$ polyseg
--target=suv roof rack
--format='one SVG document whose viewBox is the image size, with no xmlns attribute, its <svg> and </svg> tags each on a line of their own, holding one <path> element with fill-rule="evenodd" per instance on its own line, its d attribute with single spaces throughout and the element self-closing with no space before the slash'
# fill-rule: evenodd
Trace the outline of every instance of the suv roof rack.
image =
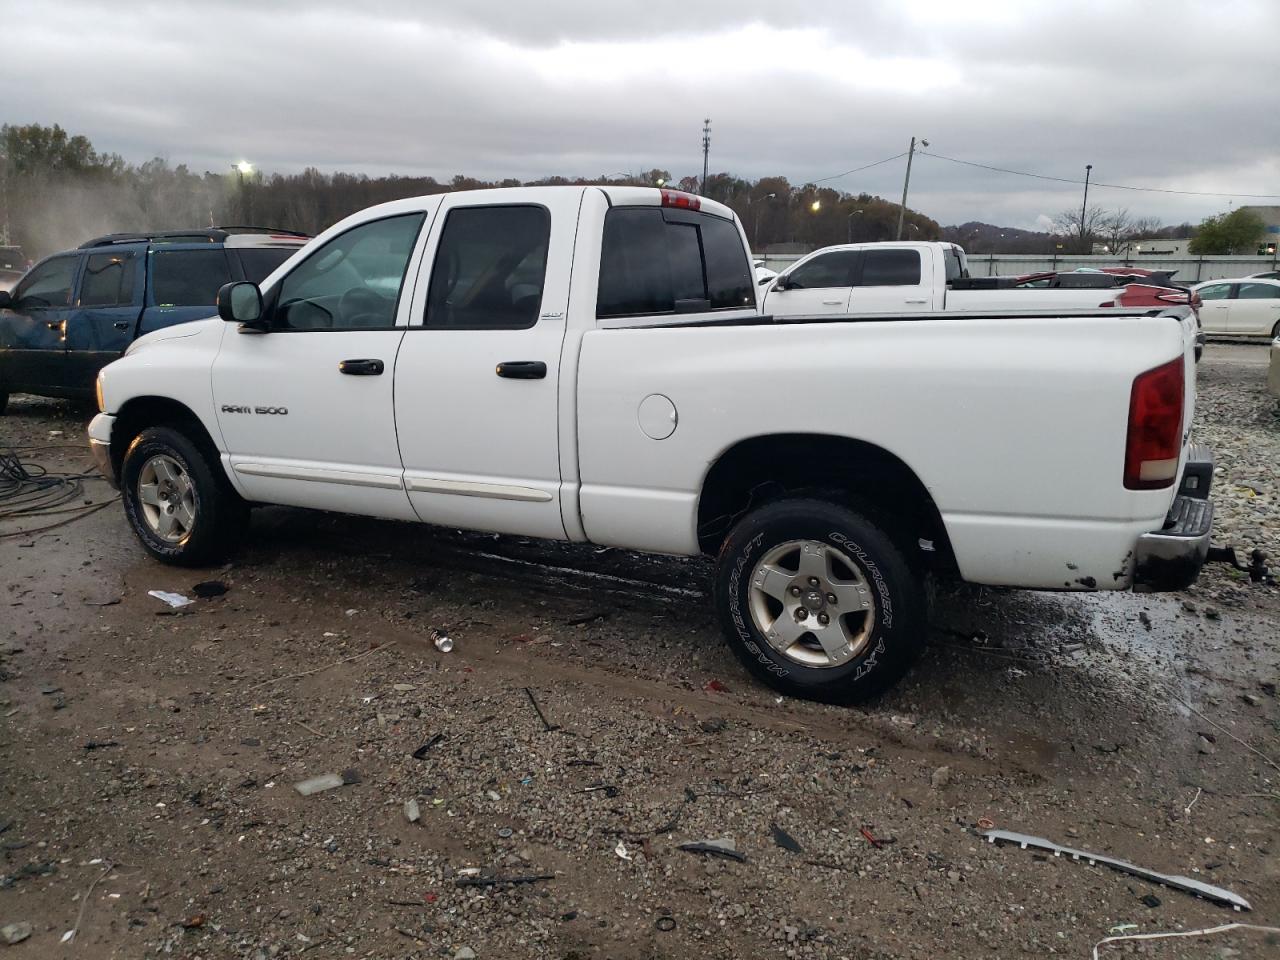
<svg viewBox="0 0 1280 960">
<path fill-rule="evenodd" d="M 170 242 L 197 242 L 217 243 L 225 241 L 231 235 L 253 234 L 258 235 L 277 235 L 309 239 L 308 235 L 295 231 L 267 227 L 234 225 L 188 230 L 114 233 L 91 239 L 81 244 L 78 249 L 85 249 L 131 243 Z"/>
</svg>

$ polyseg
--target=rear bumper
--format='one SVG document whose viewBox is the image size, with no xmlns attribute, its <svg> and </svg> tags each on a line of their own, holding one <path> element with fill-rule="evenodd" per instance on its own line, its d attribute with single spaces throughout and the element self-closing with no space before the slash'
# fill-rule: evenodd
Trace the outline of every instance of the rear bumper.
<svg viewBox="0 0 1280 960">
<path fill-rule="evenodd" d="M 113 487 L 118 489 L 118 480 L 116 476 L 110 450 L 111 433 L 115 417 L 100 412 L 90 423 L 88 430 L 90 450 L 97 468 Z"/>
<path fill-rule="evenodd" d="M 1133 589 L 1137 592 L 1165 592 L 1185 589 L 1196 581 L 1208 555 L 1214 517 L 1212 501 L 1208 500 L 1213 468 L 1212 454 L 1208 448 L 1197 444 L 1190 450 L 1179 491 L 1161 529 L 1139 537 L 1135 550 Z"/>
</svg>

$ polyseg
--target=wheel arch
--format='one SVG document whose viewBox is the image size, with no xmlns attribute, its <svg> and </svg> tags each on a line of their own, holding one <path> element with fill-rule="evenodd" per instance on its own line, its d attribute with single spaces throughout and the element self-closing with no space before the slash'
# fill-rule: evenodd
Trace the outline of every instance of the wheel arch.
<svg viewBox="0 0 1280 960">
<path fill-rule="evenodd" d="M 151 427 L 166 426 L 181 430 L 210 457 L 210 463 L 221 470 L 221 456 L 210 430 L 192 409 L 180 401 L 167 397 L 146 395 L 132 398 L 124 403 L 116 415 L 111 434 L 110 453 L 115 476 L 121 476 L 124 457 L 133 441 L 145 430 Z"/>
<path fill-rule="evenodd" d="M 889 516 L 909 539 L 908 548 L 917 540 L 931 542 L 933 550 L 920 550 L 936 566 L 954 569 L 955 559 L 941 514 L 927 487 L 905 461 L 887 449 L 867 441 L 831 434 L 788 433 L 761 435 L 740 440 L 717 456 L 705 475 L 699 497 L 697 515 L 698 544 L 704 553 L 714 555 L 737 520 L 755 506 L 796 495 L 815 495 L 851 506 L 868 508 Z"/>
</svg>

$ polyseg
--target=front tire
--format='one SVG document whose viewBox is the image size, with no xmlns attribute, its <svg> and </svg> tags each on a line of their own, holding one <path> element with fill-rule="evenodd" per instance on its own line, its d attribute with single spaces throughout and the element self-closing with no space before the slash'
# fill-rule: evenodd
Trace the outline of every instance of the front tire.
<svg viewBox="0 0 1280 960">
<path fill-rule="evenodd" d="M 217 460 L 182 432 L 172 427 L 162 426 L 145 429 L 130 444 L 124 456 L 121 471 L 121 488 L 127 519 L 146 551 L 161 562 L 183 566 L 202 566 L 224 559 L 239 541 L 248 521 L 248 508 L 223 475 Z"/>
<path fill-rule="evenodd" d="M 853 703 L 876 696 L 900 678 L 923 649 L 927 621 L 922 583 L 882 525 L 835 503 L 814 499 L 791 499 L 765 506 L 744 518 L 725 541 L 717 560 L 716 595 L 718 611 L 731 649 L 755 676 L 784 694 L 831 703 Z"/>
</svg>

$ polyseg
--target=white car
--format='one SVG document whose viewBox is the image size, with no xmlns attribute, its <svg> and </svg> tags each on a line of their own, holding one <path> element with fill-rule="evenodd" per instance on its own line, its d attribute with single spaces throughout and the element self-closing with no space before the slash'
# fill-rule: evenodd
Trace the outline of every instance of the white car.
<svg viewBox="0 0 1280 960">
<path fill-rule="evenodd" d="M 757 259 L 753 261 L 753 266 L 756 279 L 758 285 L 763 285 L 772 280 L 779 274 L 765 266 L 765 260 Z"/>
<path fill-rule="evenodd" d="M 232 549 L 253 504 L 279 504 L 668 554 L 713 556 L 719 570 L 712 590 L 730 648 L 755 675 L 784 692 L 837 702 L 866 698 L 898 678 L 921 649 L 927 633 L 926 572 L 987 584 L 1062 590 L 1180 589 L 1194 581 L 1207 555 L 1212 523 L 1211 455 L 1188 441 L 1194 402 L 1194 319 L 1115 309 L 1087 314 L 772 318 L 761 315 L 742 224 L 720 203 L 665 189 L 591 186 L 499 189 L 402 199 L 359 212 L 328 229 L 262 283 L 230 283 L 219 292 L 219 318 L 184 324 L 145 336 L 102 372 L 89 441 L 98 464 L 122 489 L 125 515 L 145 549 L 162 562 L 204 565 Z"/>
<path fill-rule="evenodd" d="M 1261 279 L 1280 280 L 1280 270 L 1270 271 L 1249 275 L 1248 279 Z"/>
<path fill-rule="evenodd" d="M 1280 280 L 1256 278 L 1209 280 L 1191 288 L 1201 297 L 1202 305 L 1199 312 L 1205 334 L 1274 338 L 1280 337 Z"/>
</svg>

